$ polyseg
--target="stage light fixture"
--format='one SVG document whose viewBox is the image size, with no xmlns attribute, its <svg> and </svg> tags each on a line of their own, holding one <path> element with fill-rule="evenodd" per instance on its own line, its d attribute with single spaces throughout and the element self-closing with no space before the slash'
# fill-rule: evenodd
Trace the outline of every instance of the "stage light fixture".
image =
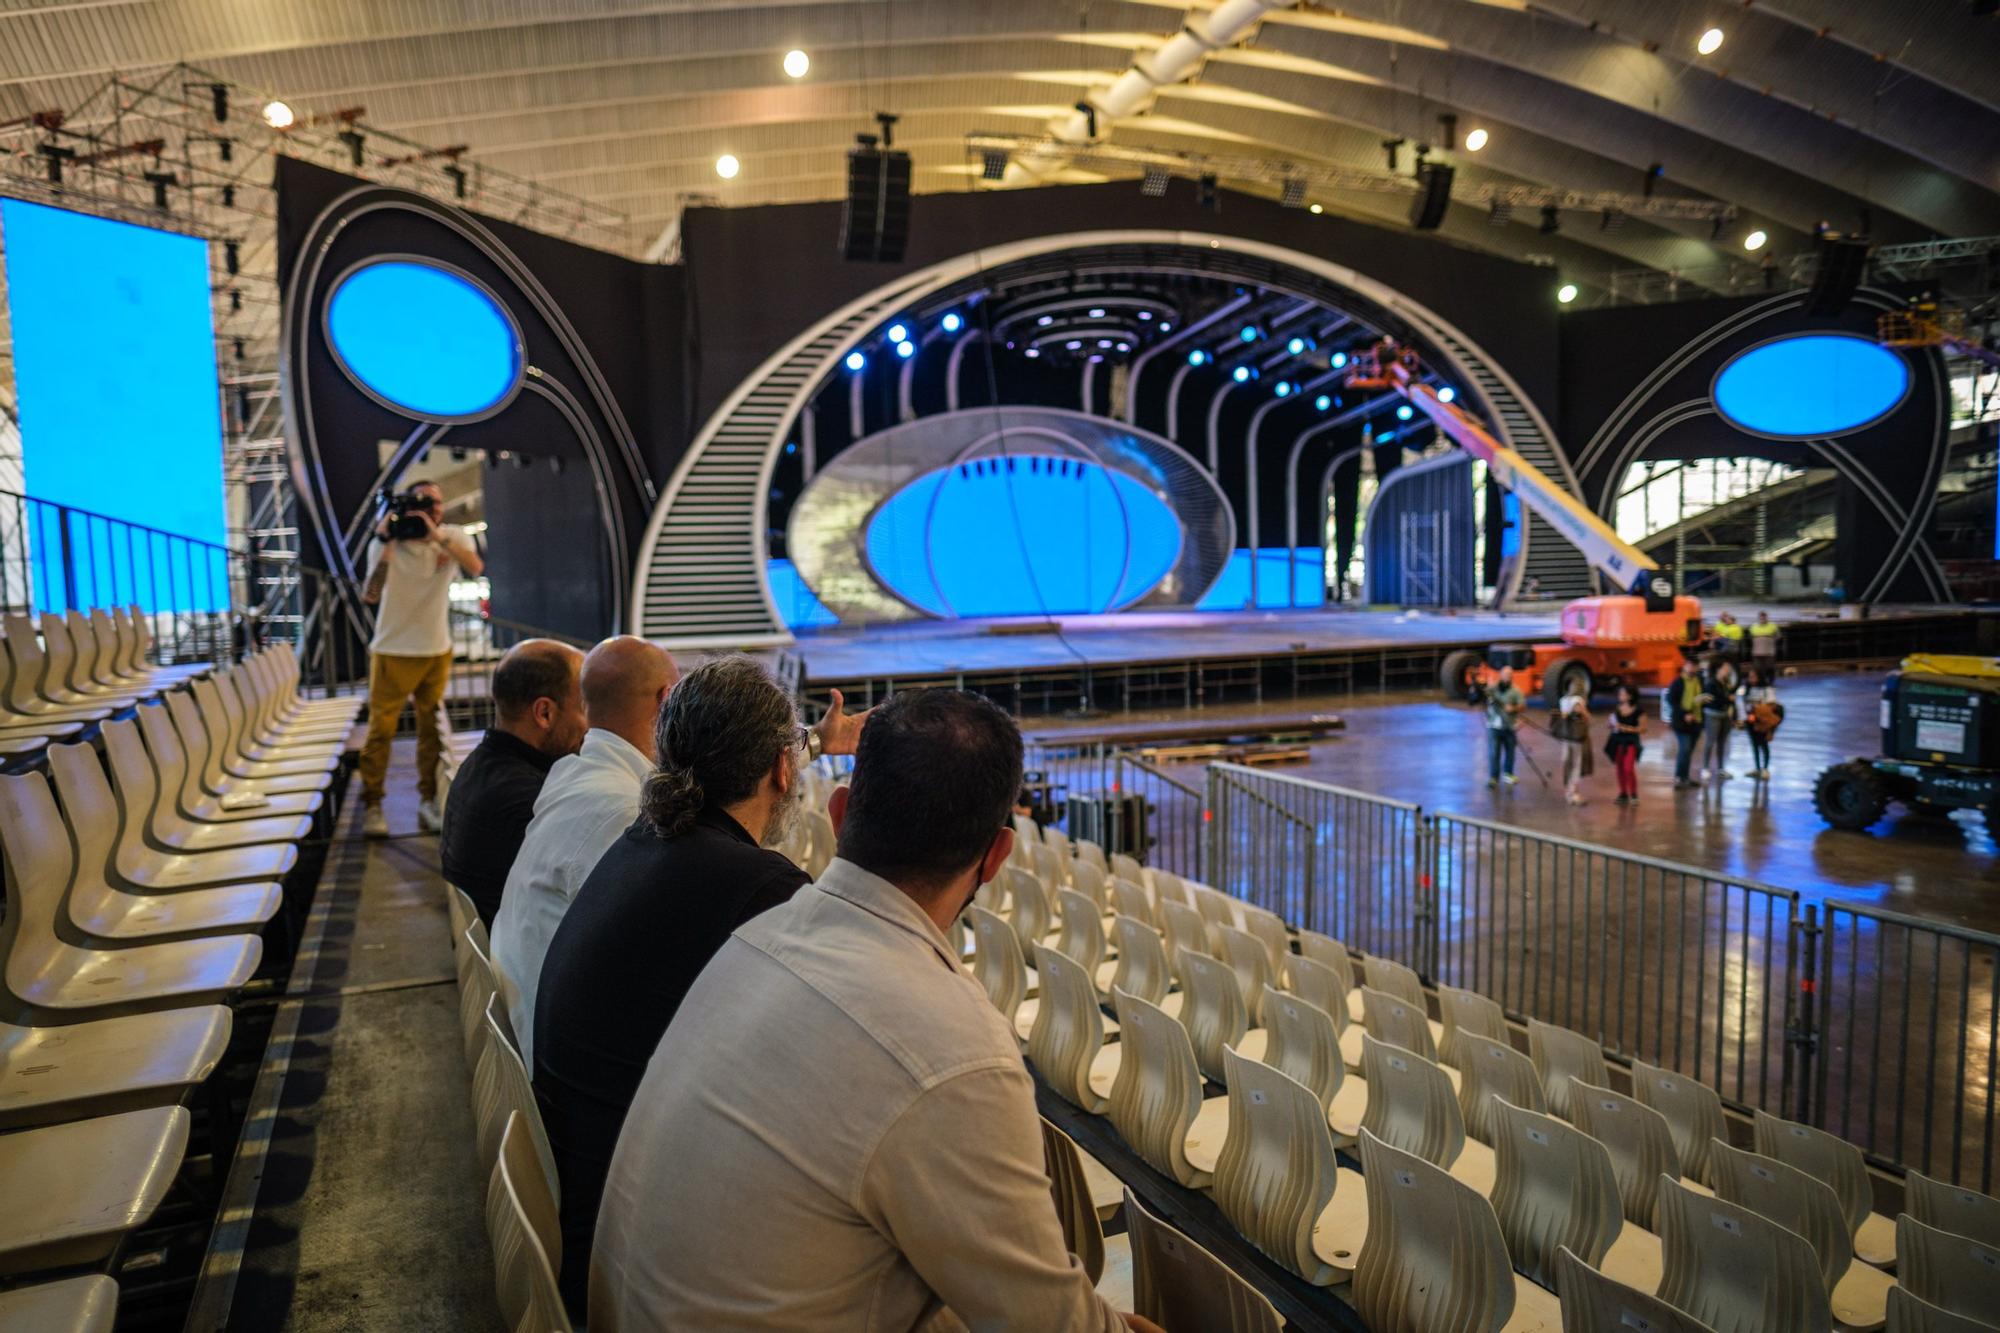
<svg viewBox="0 0 2000 1333">
<path fill-rule="evenodd" d="M 1285 179 L 1282 185 L 1281 206 L 1288 208 L 1298 208 L 1304 206 L 1306 185 L 1302 178 L 1293 177 Z"/>
<path fill-rule="evenodd" d="M 230 313 L 240 313 L 242 306 L 242 294 L 240 289 L 231 288 L 229 292 Z"/>
<path fill-rule="evenodd" d="M 956 333 L 963 325 L 962 317 L 955 312 L 948 312 L 941 318 L 940 325 L 945 333 Z"/>
<path fill-rule="evenodd" d="M 1081 340 L 1070 340 L 1065 343 L 1066 350 L 1080 350 L 1082 345 Z"/>
<path fill-rule="evenodd" d="M 1314 215 L 1320 215 L 1324 213 L 1324 208 L 1322 204 L 1316 202 L 1309 205 L 1308 212 Z"/>
<path fill-rule="evenodd" d="M 1396 409 L 1395 414 L 1398 420 L 1405 421 L 1411 420 L 1414 414 L 1414 410 L 1408 403 L 1399 405 Z"/>
<path fill-rule="evenodd" d="M 1541 210 L 1541 220 L 1539 226 L 1539 232 L 1543 235 L 1554 235 L 1560 230 L 1560 209 L 1554 205 L 1544 205 Z"/>
<path fill-rule="evenodd" d="M 164 212 L 169 209 L 168 189 L 177 184 L 177 176 L 173 173 L 148 172 L 144 174 L 144 179 L 151 184 L 153 191 L 153 207 Z"/>
<path fill-rule="evenodd" d="M 1348 362 L 1348 355 L 1343 351 L 1335 351 L 1330 358 L 1330 364 L 1332 368 L 1337 369 L 1344 368 Z"/>
<path fill-rule="evenodd" d="M 1292 390 L 1291 384 L 1287 381 L 1280 380 L 1274 387 L 1274 392 L 1277 397 L 1288 397 Z"/>
<path fill-rule="evenodd" d="M 845 359 L 845 365 L 851 371 L 860 371 L 864 369 L 866 364 L 866 356 L 861 352 L 857 350 L 849 353 Z"/>
<path fill-rule="evenodd" d="M 1038 348 L 1031 347 L 1026 349 L 1024 355 L 1030 358 L 1038 358 L 1041 354 Z"/>
<path fill-rule="evenodd" d="M 1172 331 L 1173 325 L 1167 322 L 1162 322 L 1159 326 L 1159 331 L 1164 334 Z"/>
<path fill-rule="evenodd" d="M 724 179 L 733 179 L 739 174 L 741 167 L 740 161 L 734 154 L 724 153 L 715 160 L 715 170 L 718 176 Z"/>
<path fill-rule="evenodd" d="M 1568 304 L 1574 301 L 1579 293 L 1576 284 L 1566 283 L 1559 288 L 1556 294 L 1556 298 L 1560 304 Z"/>
<path fill-rule="evenodd" d="M 1258 329 L 1250 324 L 1242 327 L 1239 335 L 1241 340 L 1246 343 L 1255 342 L 1260 335 Z"/>
<path fill-rule="evenodd" d="M 1045 327 L 1050 326 L 1053 322 L 1053 317 L 1049 315 L 1041 315 L 1036 321 L 1037 327 Z"/>
<path fill-rule="evenodd" d="M 1187 355 L 1187 361 L 1190 366 L 1198 367 L 1206 363 L 1209 358 L 1207 353 L 1201 349 L 1193 349 Z"/>
<path fill-rule="evenodd" d="M 1399 170 L 1399 153 L 1406 140 L 1400 137 L 1381 140 L 1381 146 L 1385 153 L 1387 171 L 1393 173 Z"/>
<path fill-rule="evenodd" d="M 1128 353 L 1131 349 L 1131 344 L 1128 342 L 1121 341 L 1115 344 L 1116 350 L 1122 353 Z"/>
<path fill-rule="evenodd" d="M 229 90 L 226 84 L 216 83 L 210 85 L 213 119 L 219 124 L 227 121 L 230 107 Z"/>
<path fill-rule="evenodd" d="M 1329 410 L 1332 401 L 1328 395 L 1322 394 L 1317 397 L 1314 404 L 1316 409 L 1322 412 Z"/>
<path fill-rule="evenodd" d="M 349 127 L 339 132 L 336 137 L 348 148 L 351 165 L 358 170 L 364 165 L 365 135 Z"/>
<path fill-rule="evenodd" d="M 786 52 L 782 61 L 782 68 L 787 76 L 796 80 L 804 77 L 810 68 L 810 58 L 806 52 L 801 49 L 793 49 Z"/>
<path fill-rule="evenodd" d="M 1743 243 L 1746 250 L 1753 251 L 1760 249 L 1766 244 L 1768 237 L 1765 231 L 1758 229 L 1751 232 L 1746 236 Z"/>
<path fill-rule="evenodd" d="M 907 359 L 914 355 L 916 348 L 912 342 L 905 340 L 896 343 L 895 350 L 899 358 Z"/>
<path fill-rule="evenodd" d="M 1112 347 L 1112 339 L 1097 339 L 1097 345 L 1100 349 Z"/>
<path fill-rule="evenodd" d="M 274 100 L 265 104 L 261 111 L 262 118 L 270 128 L 281 131 L 289 128 L 296 122 L 293 110 L 283 101 Z"/>
<path fill-rule="evenodd" d="M 232 277 L 240 272 L 240 242 L 234 239 L 224 241 L 225 272 Z"/>
<path fill-rule="evenodd" d="M 1152 312 L 1143 309 L 1136 312 L 1136 317 L 1142 321 L 1150 321 L 1153 317 Z"/>
<path fill-rule="evenodd" d="M 1477 152 L 1483 149 L 1489 141 L 1489 132 L 1483 128 L 1475 128 L 1467 133 L 1464 144 L 1465 150 L 1469 152 Z"/>
<path fill-rule="evenodd" d="M 1141 186 L 1141 194 L 1146 197 L 1157 198 L 1165 196 L 1170 179 L 1170 174 L 1164 166 L 1149 165 L 1144 168 Z"/>
<path fill-rule="evenodd" d="M 1219 212 L 1218 178 L 1213 173 L 1200 175 L 1197 184 L 1197 199 L 1198 207 L 1206 211 Z"/>
<path fill-rule="evenodd" d="M 1100 307 L 1096 308 L 1091 308 L 1088 312 L 1089 317 L 1093 319 L 1102 319 L 1105 315 L 1105 310 Z"/>
<path fill-rule="evenodd" d="M 246 358 L 246 343 L 244 339 L 239 338 L 233 340 L 233 351 L 234 359 L 238 362 L 243 362 Z"/>
<path fill-rule="evenodd" d="M 225 208 L 235 208 L 235 185 L 226 183 L 222 188 L 221 195 L 222 203 Z"/>
<path fill-rule="evenodd" d="M 1244 383 L 1248 381 L 1250 377 L 1250 371 L 1248 367 L 1244 366 L 1237 366 L 1232 373 L 1232 379 L 1237 383 Z"/>
<path fill-rule="evenodd" d="M 1724 32 L 1718 27 L 1711 27 L 1702 33 L 1697 42 L 1697 52 L 1703 56 L 1713 54 L 1724 42 Z"/>
<path fill-rule="evenodd" d="M 898 343 L 907 340 L 908 334 L 906 327 L 902 322 L 890 325 L 886 332 L 888 340 L 893 343 Z"/>
<path fill-rule="evenodd" d="M 1309 348 L 1306 340 L 1300 337 L 1295 336 L 1286 343 L 1288 353 L 1295 356 L 1303 354 Z"/>
<path fill-rule="evenodd" d="M 995 182 L 1004 181 L 1010 157 L 1004 150 L 982 150 L 982 179 Z"/>
<path fill-rule="evenodd" d="M 1455 400 L 1456 394 L 1454 389 L 1447 385 L 1440 388 L 1437 392 L 1437 396 L 1440 402 L 1450 404 Z"/>
</svg>

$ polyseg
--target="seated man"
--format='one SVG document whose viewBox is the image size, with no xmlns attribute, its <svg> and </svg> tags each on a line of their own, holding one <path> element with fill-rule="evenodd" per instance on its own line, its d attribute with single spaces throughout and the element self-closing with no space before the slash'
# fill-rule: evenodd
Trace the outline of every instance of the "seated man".
<svg viewBox="0 0 2000 1333">
<path fill-rule="evenodd" d="M 619 1131 L 648 1062 L 688 988 L 736 927 L 785 900 L 810 881 L 798 866 L 776 851 L 802 815 L 801 767 L 809 753 L 850 754 L 867 714 L 846 717 L 839 700 L 812 733 L 803 733 L 791 697 L 752 658 L 731 656 L 706 664 L 679 681 L 660 713 L 656 736 L 659 764 L 646 783 L 638 818 L 606 851 L 580 889 L 548 947 L 536 998 L 533 1080 L 561 1180 L 562 1283 L 571 1314 L 581 1322 L 599 1197 Z"/>
<path fill-rule="evenodd" d="M 642 785 L 653 767 L 653 730 L 660 707 L 679 675 L 672 657 L 655 645 L 636 637 L 622 636 L 599 643 L 584 659 L 580 686 L 589 728 L 577 753 L 555 765 L 542 789 L 491 930 L 494 966 L 524 1061 L 533 1070 L 532 1028 L 536 990 L 547 945 L 576 892 L 606 848 L 636 817 Z"/>
<path fill-rule="evenodd" d="M 643 1075 L 606 1178 L 591 1267 L 588 1310 L 593 1333 L 697 1328 L 709 1333 L 782 1327 L 898 1330 L 938 1327 L 1120 1333 L 1120 1318 L 1067 1249 L 1049 1191 L 1034 1090 L 1011 1028 L 967 973 L 945 932 L 1012 850 L 1011 806 L 1022 779 L 1022 742 L 1013 721 L 984 698 L 955 690 L 900 691 L 873 712 L 859 738 L 853 786 L 832 798 L 840 853 L 817 883 L 737 930 L 691 987 Z"/>
<path fill-rule="evenodd" d="M 549 639 L 528 639 L 510 648 L 493 672 L 491 688 L 498 719 L 458 767 L 439 840 L 443 878 L 469 896 L 490 933 L 507 879 L 546 776 L 557 760 L 576 751 L 586 730 L 577 676 L 583 655 L 572 647 Z"/>
</svg>

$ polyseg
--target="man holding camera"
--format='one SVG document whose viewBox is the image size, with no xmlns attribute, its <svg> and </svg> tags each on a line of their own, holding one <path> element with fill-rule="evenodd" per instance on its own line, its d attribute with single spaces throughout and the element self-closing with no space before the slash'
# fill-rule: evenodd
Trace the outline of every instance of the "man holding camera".
<svg viewBox="0 0 2000 1333">
<path fill-rule="evenodd" d="M 442 524 L 443 493 L 435 483 L 419 482 L 395 502 L 377 529 L 372 564 L 364 590 L 364 601 L 378 607 L 370 651 L 368 732 L 360 758 L 364 836 L 379 838 L 390 834 L 382 804 L 391 743 L 405 702 L 414 702 L 418 733 L 417 758 L 420 826 L 434 833 L 442 826 L 436 804 L 436 767 L 442 745 L 435 713 L 447 686 L 453 656 L 449 623 L 449 588 L 455 577 L 477 577 L 484 565 L 469 537 L 458 526 Z"/>
</svg>

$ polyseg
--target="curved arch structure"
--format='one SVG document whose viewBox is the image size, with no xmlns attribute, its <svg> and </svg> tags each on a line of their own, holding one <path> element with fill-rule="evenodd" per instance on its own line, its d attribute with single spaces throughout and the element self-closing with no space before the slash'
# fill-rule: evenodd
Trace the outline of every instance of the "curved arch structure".
<svg viewBox="0 0 2000 1333">
<path fill-rule="evenodd" d="M 1114 251 L 1127 269 L 1239 276 L 1325 304 L 1421 347 L 1438 369 L 1466 387 L 1474 406 L 1508 444 L 1577 494 L 1577 482 L 1547 420 L 1502 368 L 1444 317 L 1370 276 L 1305 252 L 1229 235 L 1165 230 L 1120 230 L 1056 234 L 970 252 L 895 279 L 817 321 L 757 368 L 708 419 L 664 488 L 641 543 L 628 622 L 635 632 L 677 648 L 781 646 L 792 641 L 771 595 L 764 556 L 765 511 L 772 473 L 792 422 L 845 356 L 885 319 L 912 303 L 958 285 L 977 286 L 1008 266 L 1027 265 L 1083 250 Z M 1584 592 L 1591 583 L 1583 558 L 1537 519 L 1529 520 L 1514 578 L 1533 569 L 1544 590 Z"/>
</svg>

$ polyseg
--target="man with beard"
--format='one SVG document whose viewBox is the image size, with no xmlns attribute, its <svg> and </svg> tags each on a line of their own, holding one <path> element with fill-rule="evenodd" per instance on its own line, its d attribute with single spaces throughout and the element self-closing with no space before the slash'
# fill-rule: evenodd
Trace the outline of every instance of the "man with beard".
<svg viewBox="0 0 2000 1333">
<path fill-rule="evenodd" d="M 775 850 L 802 815 L 802 768 L 811 756 L 853 753 L 868 713 L 844 714 L 840 694 L 816 728 L 801 727 L 793 701 L 760 665 L 744 656 L 706 663 L 679 680 L 658 716 L 655 744 L 659 762 L 646 781 L 638 819 L 606 850 L 566 911 L 546 952 L 535 1011 L 533 1083 L 554 1153 L 561 1195 L 562 1291 L 575 1319 L 581 1320 L 599 1199 L 618 1133 L 647 1064 L 688 988 L 737 927 L 784 901 L 809 882 L 803 871 Z"/>
</svg>

